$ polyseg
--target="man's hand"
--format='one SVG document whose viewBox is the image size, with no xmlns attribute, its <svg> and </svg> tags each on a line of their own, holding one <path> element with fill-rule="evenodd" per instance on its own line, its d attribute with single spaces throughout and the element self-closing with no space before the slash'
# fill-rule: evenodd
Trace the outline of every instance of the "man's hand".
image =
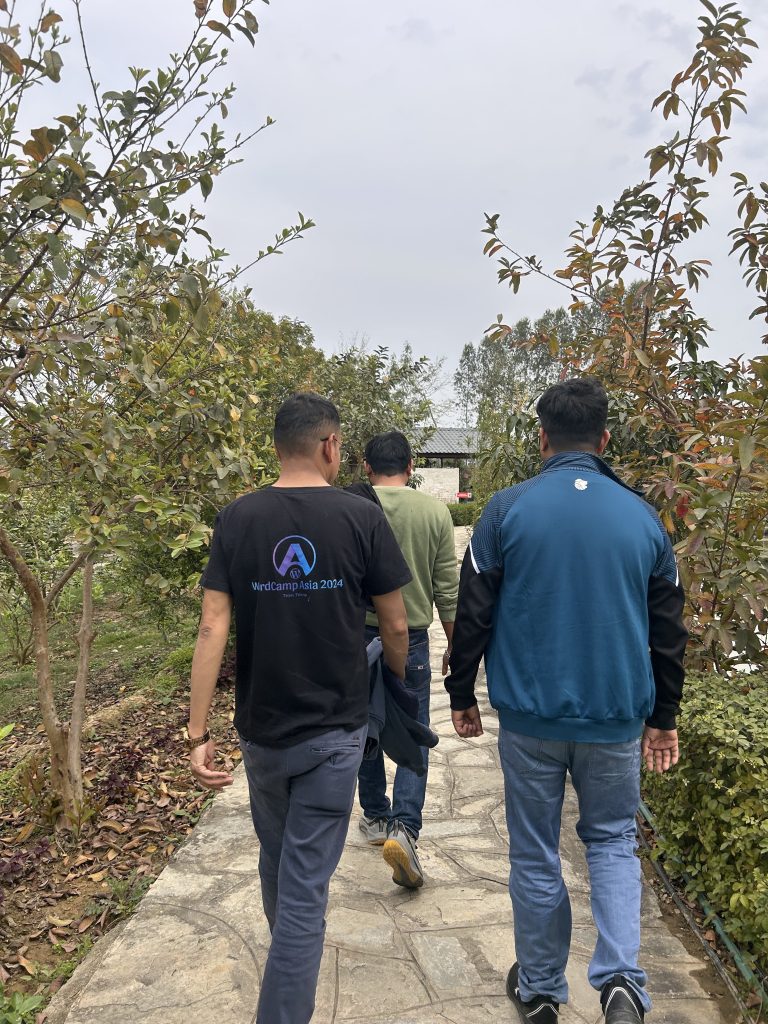
<svg viewBox="0 0 768 1024">
<path fill-rule="evenodd" d="M 189 755 L 192 773 L 200 784 L 205 788 L 213 790 L 220 790 L 232 784 L 234 778 L 227 772 L 213 770 L 215 751 L 215 745 L 213 739 L 208 742 L 193 748 Z"/>
<path fill-rule="evenodd" d="M 641 743 L 641 751 L 647 770 L 661 774 L 677 763 L 679 759 L 678 734 L 676 729 L 670 730 L 661 730 L 646 726 L 644 732 Z"/>
<path fill-rule="evenodd" d="M 442 663 L 442 673 L 443 677 L 447 676 L 449 671 L 449 661 L 451 653 L 451 648 L 450 646 L 443 652 Z"/>
<path fill-rule="evenodd" d="M 461 711 L 451 710 L 451 716 L 455 731 L 460 737 L 465 738 L 476 737 L 483 734 L 481 718 L 478 706 L 476 704 L 471 707 Z"/>
</svg>

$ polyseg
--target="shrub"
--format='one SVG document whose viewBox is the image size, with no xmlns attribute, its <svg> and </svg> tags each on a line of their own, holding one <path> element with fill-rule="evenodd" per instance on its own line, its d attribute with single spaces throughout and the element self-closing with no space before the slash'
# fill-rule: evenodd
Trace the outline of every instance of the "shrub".
<svg viewBox="0 0 768 1024">
<path fill-rule="evenodd" d="M 462 503 L 451 503 L 447 504 L 454 526 L 473 526 L 483 509 L 473 502 L 464 502 Z"/>
<path fill-rule="evenodd" d="M 181 646 L 169 652 L 159 668 L 154 670 L 142 679 L 141 683 L 155 691 L 159 698 L 170 698 L 183 684 L 188 686 L 195 646 L 194 642 Z"/>
<path fill-rule="evenodd" d="M 768 963 L 768 817 L 764 811 L 768 785 L 768 676 L 689 677 L 679 724 L 681 752 L 680 764 L 669 773 L 644 777 L 644 793 L 664 836 L 660 845 L 673 875 L 675 857 L 690 875 L 693 889 L 706 897 L 722 918 L 734 940 L 750 951 L 763 967 Z"/>
<path fill-rule="evenodd" d="M 33 1024 L 36 1014 L 44 1001 L 43 997 L 39 995 L 24 995 L 18 992 L 7 996 L 3 987 L 0 983 L 0 1024 Z"/>
</svg>

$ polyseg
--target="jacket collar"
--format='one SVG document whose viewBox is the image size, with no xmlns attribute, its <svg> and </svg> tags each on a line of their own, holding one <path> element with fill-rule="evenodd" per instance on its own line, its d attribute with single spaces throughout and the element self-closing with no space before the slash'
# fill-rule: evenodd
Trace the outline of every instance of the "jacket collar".
<svg viewBox="0 0 768 1024">
<path fill-rule="evenodd" d="M 632 487 L 621 480 L 613 471 L 603 459 L 596 455 L 586 452 L 576 451 L 558 453 L 547 460 L 540 473 L 545 473 L 565 469 L 597 472 L 613 481 L 628 490 L 642 497 L 643 493 L 641 489 Z"/>
</svg>

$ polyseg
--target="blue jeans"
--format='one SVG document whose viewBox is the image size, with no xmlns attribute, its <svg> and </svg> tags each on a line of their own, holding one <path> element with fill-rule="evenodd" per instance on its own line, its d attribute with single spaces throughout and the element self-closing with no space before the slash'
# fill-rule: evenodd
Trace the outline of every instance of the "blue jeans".
<svg viewBox="0 0 768 1024">
<path fill-rule="evenodd" d="M 354 798 L 355 783 L 368 726 L 349 732 L 339 728 L 286 748 L 270 748 L 241 740 L 240 744 L 248 780 L 252 818 L 260 843 L 259 870 L 264 911 L 273 937 L 262 982 L 256 1024 L 308 1024 L 313 1014 L 318 973 L 322 954 L 329 880 L 341 857 Z"/>
<path fill-rule="evenodd" d="M 540 994 L 565 1004 L 568 994 L 565 972 L 571 937 L 571 906 L 561 872 L 559 842 L 566 773 L 570 772 L 579 803 L 577 833 L 585 846 L 591 889 L 591 909 L 599 938 L 587 973 L 591 985 L 598 990 L 617 973 L 627 978 L 648 1012 L 652 1004 L 645 990 L 646 974 L 639 968 L 641 871 L 636 852 L 636 814 L 640 797 L 640 739 L 618 744 L 562 742 L 527 737 L 501 728 L 498 738 L 505 785 L 506 813 L 510 844 L 510 893 L 513 905 L 516 953 L 520 969 L 520 995 L 525 1002 Z"/>
<path fill-rule="evenodd" d="M 384 819 L 388 821 L 401 821 L 417 839 L 422 827 L 422 813 L 426 793 L 427 773 L 420 777 L 410 770 L 397 766 L 391 804 L 386 792 L 386 778 L 383 754 L 380 750 L 374 759 L 362 761 L 359 773 L 359 800 L 365 816 L 370 819 Z M 418 696 L 418 722 L 429 726 L 429 709 L 431 673 L 427 630 L 409 630 L 409 647 L 406 666 L 405 686 Z M 366 626 L 366 643 L 379 634 L 377 628 Z M 425 769 L 428 764 L 428 748 L 422 750 Z"/>
</svg>

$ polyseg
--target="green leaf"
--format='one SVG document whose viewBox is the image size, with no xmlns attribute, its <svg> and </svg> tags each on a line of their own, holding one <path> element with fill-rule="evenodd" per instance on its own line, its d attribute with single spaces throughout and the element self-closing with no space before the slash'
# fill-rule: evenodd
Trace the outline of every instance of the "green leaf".
<svg viewBox="0 0 768 1024">
<path fill-rule="evenodd" d="M 198 333 L 205 334 L 208 329 L 210 320 L 208 308 L 203 302 L 193 316 L 193 324 Z"/>
<path fill-rule="evenodd" d="M 213 181 L 211 175 L 205 172 L 200 178 L 200 185 L 203 196 L 206 199 L 211 192 L 213 187 Z"/>
<path fill-rule="evenodd" d="M 61 70 L 63 63 L 62 59 L 58 52 L 54 50 L 49 50 L 44 52 L 43 56 L 43 60 L 47 75 L 53 82 L 59 82 L 61 78 Z"/>
<path fill-rule="evenodd" d="M 755 436 L 751 435 L 745 435 L 740 439 L 739 446 L 739 462 L 746 473 L 749 469 L 753 459 L 755 450 Z"/>
<path fill-rule="evenodd" d="M 147 205 L 150 212 L 158 218 L 167 217 L 169 213 L 168 208 L 163 200 L 159 197 L 155 196 L 150 199 Z"/>
<path fill-rule="evenodd" d="M 40 195 L 36 195 L 30 199 L 27 203 L 28 208 L 34 211 L 42 208 L 48 205 L 53 201 L 51 197 Z"/>
<path fill-rule="evenodd" d="M 180 309 L 180 304 L 177 299 L 173 297 L 170 297 L 160 306 L 169 323 L 174 325 L 179 319 L 181 310 Z"/>
</svg>

